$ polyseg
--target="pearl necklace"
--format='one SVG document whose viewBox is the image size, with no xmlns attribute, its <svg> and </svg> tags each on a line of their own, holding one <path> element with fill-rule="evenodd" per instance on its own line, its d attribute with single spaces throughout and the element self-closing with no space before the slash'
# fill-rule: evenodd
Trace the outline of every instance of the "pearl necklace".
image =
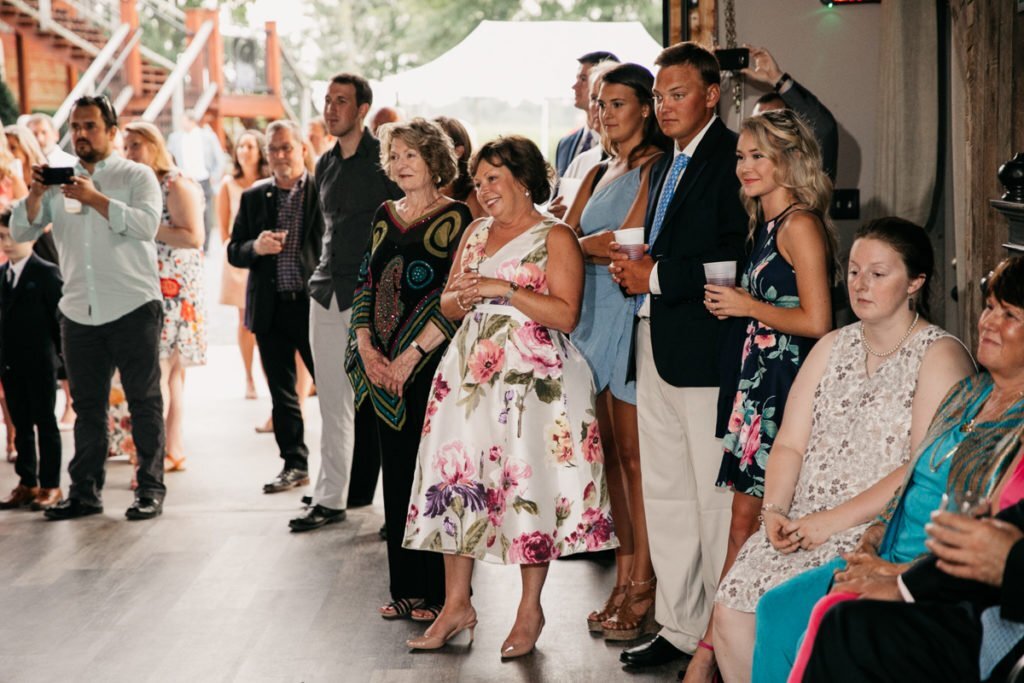
<svg viewBox="0 0 1024 683">
<path fill-rule="evenodd" d="M 920 314 L 916 313 L 914 319 L 909 327 L 901 338 L 893 348 L 885 352 L 876 352 L 870 345 L 864 332 L 863 322 L 860 329 L 861 340 L 868 353 L 874 356 L 883 358 L 891 355 L 900 349 L 908 338 L 919 320 Z"/>
</svg>

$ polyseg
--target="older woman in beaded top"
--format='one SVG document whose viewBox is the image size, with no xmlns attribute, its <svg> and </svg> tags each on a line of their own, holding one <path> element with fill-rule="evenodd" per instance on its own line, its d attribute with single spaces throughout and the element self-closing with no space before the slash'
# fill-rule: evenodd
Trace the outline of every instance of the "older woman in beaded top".
<svg viewBox="0 0 1024 683">
<path fill-rule="evenodd" d="M 372 234 L 353 301 L 351 325 L 357 346 L 349 349 L 349 376 L 354 387 L 356 406 L 371 400 L 375 414 L 382 468 L 391 600 L 379 609 L 385 619 L 409 617 L 419 621 L 433 621 L 444 601 L 444 569 L 439 556 L 402 549 L 402 539 L 416 459 L 433 374 L 455 326 L 441 311 L 440 299 L 463 229 L 473 220 L 468 207 L 445 196 L 440 190 L 457 176 L 457 160 L 451 140 L 437 124 L 418 118 L 405 123 L 386 124 L 380 128 L 381 164 L 387 174 L 405 193 L 404 198 L 382 204 L 373 219 Z"/>
</svg>

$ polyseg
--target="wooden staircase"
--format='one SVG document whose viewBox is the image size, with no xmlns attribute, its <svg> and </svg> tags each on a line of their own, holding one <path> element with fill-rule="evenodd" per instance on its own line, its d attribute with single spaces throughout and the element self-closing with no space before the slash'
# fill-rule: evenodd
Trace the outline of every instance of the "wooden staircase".
<svg viewBox="0 0 1024 683">
<path fill-rule="evenodd" d="M 44 29 L 31 11 L 26 11 L 26 7 L 38 12 L 39 0 L 22 0 L 15 2 L 8 0 L 0 0 L 0 19 L 13 28 L 16 33 L 30 42 L 33 51 L 42 49 L 46 54 L 67 64 L 80 74 L 87 69 L 100 49 L 107 43 L 108 35 L 105 30 L 87 19 L 78 16 L 74 9 L 56 0 L 52 4 L 51 15 L 53 23 L 77 36 L 80 40 L 74 41 L 62 35 L 60 31 Z M 154 63 L 142 56 L 142 92 L 134 94 L 122 115 L 128 119 L 139 116 L 166 80 L 169 73 L 164 67 Z"/>
</svg>

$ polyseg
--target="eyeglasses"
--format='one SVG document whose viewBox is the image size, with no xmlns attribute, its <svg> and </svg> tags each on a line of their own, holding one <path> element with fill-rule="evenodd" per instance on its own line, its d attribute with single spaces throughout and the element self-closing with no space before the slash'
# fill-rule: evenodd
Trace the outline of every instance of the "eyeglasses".
<svg viewBox="0 0 1024 683">
<path fill-rule="evenodd" d="M 280 146 L 268 145 L 267 150 L 268 156 L 274 156 L 279 154 L 290 155 L 294 151 L 295 147 L 291 144 L 288 144 Z"/>
</svg>

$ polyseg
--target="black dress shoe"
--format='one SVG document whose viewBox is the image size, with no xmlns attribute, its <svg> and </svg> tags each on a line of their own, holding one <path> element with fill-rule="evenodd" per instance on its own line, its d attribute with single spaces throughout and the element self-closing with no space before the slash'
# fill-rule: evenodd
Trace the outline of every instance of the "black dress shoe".
<svg viewBox="0 0 1024 683">
<path fill-rule="evenodd" d="M 47 519 L 56 521 L 72 519 L 102 513 L 103 509 L 102 506 L 96 506 L 85 504 L 75 498 L 68 498 L 55 505 L 48 508 L 44 511 L 44 515 Z"/>
<path fill-rule="evenodd" d="M 687 654 L 673 646 L 668 640 L 660 636 L 656 636 L 655 638 L 646 643 L 623 650 L 620 656 L 620 661 L 631 667 L 648 667 L 659 666 L 685 657 L 690 658 Z"/>
<path fill-rule="evenodd" d="M 295 468 L 285 468 L 279 473 L 275 479 L 264 485 L 263 490 L 267 494 L 279 492 L 306 485 L 310 483 L 308 471 Z"/>
<path fill-rule="evenodd" d="M 126 518 L 130 520 L 145 520 L 154 518 L 162 513 L 162 500 L 147 497 L 139 496 L 135 500 L 125 513 Z"/>
<path fill-rule="evenodd" d="M 301 532 L 316 529 L 326 525 L 343 521 L 346 517 L 346 510 L 337 510 L 318 505 L 314 505 L 305 516 L 295 518 L 289 521 L 289 528 L 294 532 Z"/>
</svg>

